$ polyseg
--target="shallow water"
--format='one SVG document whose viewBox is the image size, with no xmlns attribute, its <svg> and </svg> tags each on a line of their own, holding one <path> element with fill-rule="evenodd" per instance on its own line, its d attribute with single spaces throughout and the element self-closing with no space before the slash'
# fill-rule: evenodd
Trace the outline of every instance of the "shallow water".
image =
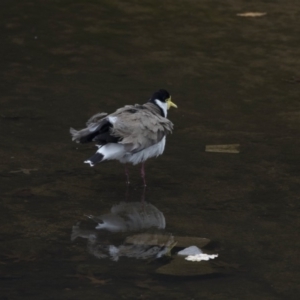
<svg viewBox="0 0 300 300">
<path fill-rule="evenodd" d="M 151 299 L 155 298 L 176 299 L 298 299 L 299 295 L 299 167 L 299 126 L 300 122 L 299 87 L 299 6 L 297 1 L 213 1 L 103 1 L 33 1 L 2 1 L 1 18 L 1 45 L 0 177 L 1 202 L 0 217 L 0 299 L 95 299 Z M 109 212 L 112 206 L 123 201 L 136 202 L 144 197 L 138 167 L 130 167 L 131 185 L 127 192 L 123 166 L 115 162 L 104 163 L 92 169 L 81 163 L 95 151 L 94 145 L 79 145 L 72 143 L 68 131 L 70 126 L 81 128 L 90 116 L 99 111 L 110 112 L 125 104 L 143 103 L 155 89 L 166 88 L 179 108 L 170 110 L 169 117 L 175 124 L 174 133 L 168 137 L 164 155 L 146 163 L 147 184 L 145 199 L 163 213 L 166 221 L 166 231 L 176 236 L 206 237 L 213 241 L 208 250 L 218 253 L 223 272 L 208 276 L 179 277 L 157 275 L 154 270 L 169 262 L 165 259 L 148 261 L 122 257 L 118 262 L 98 258 L 88 253 L 86 240 L 81 238 L 71 241 L 72 227 L 79 222 L 86 222 L 86 215 L 101 215 Z M 240 154 L 205 152 L 205 145 L 240 144 Z M 247 11 L 268 12 L 259 18 L 242 18 L 235 14 Z"/>
</svg>

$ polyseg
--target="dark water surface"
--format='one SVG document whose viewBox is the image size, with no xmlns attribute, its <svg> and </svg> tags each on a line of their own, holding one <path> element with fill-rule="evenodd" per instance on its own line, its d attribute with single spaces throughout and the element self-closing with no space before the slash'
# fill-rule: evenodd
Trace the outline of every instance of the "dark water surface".
<svg viewBox="0 0 300 300">
<path fill-rule="evenodd" d="M 300 67 L 299 36 L 300 4 L 297 0 L 277 1 L 196 1 L 192 0 L 170 1 L 105 1 L 58 1 L 1 1 L 0 135 L 0 187 L 1 193 L 0 216 L 0 299 L 275 299 L 299 299 L 299 183 Z M 106 259 L 99 259 L 88 253 L 85 239 L 70 240 L 73 225 L 85 220 L 84 214 L 100 215 L 109 212 L 112 205 L 125 201 L 126 189 L 123 166 L 116 162 L 105 163 L 93 169 L 81 163 L 95 151 L 94 145 L 83 146 L 72 143 L 68 131 L 70 126 L 81 128 L 90 116 L 99 111 L 110 112 L 125 104 L 143 103 L 153 91 L 162 87 L 168 89 L 179 108 L 170 111 L 169 116 L 175 125 L 174 134 L 168 137 L 166 150 L 163 156 L 146 163 L 148 188 L 144 197 L 165 215 L 167 230 L 175 235 L 205 237 L 213 240 L 213 250 L 218 253 L 226 272 L 215 276 L 186 277 L 158 276 L 154 271 L 166 261 L 147 261 L 124 258 L 116 262 Z M 130 201 L 140 201 L 142 193 L 139 167 L 131 167 L 132 183 L 128 197 Z M 240 154 L 205 153 L 205 144 L 241 144 Z M 235 14 L 248 11 L 268 13 L 259 18 L 242 18 Z"/>
</svg>

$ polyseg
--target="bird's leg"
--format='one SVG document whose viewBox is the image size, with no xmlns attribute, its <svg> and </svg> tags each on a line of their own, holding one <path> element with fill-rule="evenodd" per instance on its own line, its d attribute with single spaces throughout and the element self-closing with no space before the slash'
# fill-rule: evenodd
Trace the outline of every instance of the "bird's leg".
<svg viewBox="0 0 300 300">
<path fill-rule="evenodd" d="M 125 173 L 127 181 L 126 179 L 126 182 L 128 186 L 130 184 L 129 177 L 129 173 L 126 163 L 125 166 Z"/>
<path fill-rule="evenodd" d="M 142 194 L 141 199 L 141 201 L 144 205 L 145 201 L 145 196 L 146 186 L 144 185 Z"/>
<path fill-rule="evenodd" d="M 125 202 L 128 202 L 129 200 L 129 184 L 127 184 L 126 187 L 125 200 Z"/>
<path fill-rule="evenodd" d="M 142 162 L 141 171 L 141 176 L 143 180 L 144 186 L 145 187 L 146 187 L 146 183 L 145 176 L 146 175 L 145 172 L 144 162 Z"/>
</svg>

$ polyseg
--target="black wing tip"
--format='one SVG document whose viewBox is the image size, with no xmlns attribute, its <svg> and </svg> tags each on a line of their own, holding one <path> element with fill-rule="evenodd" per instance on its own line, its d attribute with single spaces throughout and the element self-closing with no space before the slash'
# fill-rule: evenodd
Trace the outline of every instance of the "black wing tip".
<svg viewBox="0 0 300 300">
<path fill-rule="evenodd" d="M 92 167 L 96 164 L 99 163 L 103 160 L 104 156 L 100 153 L 95 153 L 94 155 L 89 158 L 89 159 L 84 161 L 84 163 L 86 163 L 90 165 L 90 167 Z"/>
</svg>

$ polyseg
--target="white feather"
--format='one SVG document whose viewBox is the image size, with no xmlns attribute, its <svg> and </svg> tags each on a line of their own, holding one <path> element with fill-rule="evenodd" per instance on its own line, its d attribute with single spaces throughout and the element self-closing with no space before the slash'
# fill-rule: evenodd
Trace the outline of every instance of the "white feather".
<svg viewBox="0 0 300 300">
<path fill-rule="evenodd" d="M 163 138 L 160 142 L 149 147 L 143 150 L 136 153 L 130 154 L 132 153 L 127 153 L 121 160 L 120 158 L 120 162 L 125 163 L 131 163 L 134 165 L 143 162 L 152 157 L 156 157 L 162 154 L 164 150 L 166 141 L 166 137 L 163 137 Z"/>
<path fill-rule="evenodd" d="M 97 153 L 99 153 L 103 155 L 103 160 L 114 160 L 112 159 L 120 160 L 125 154 L 126 153 L 125 148 L 123 144 L 115 143 L 110 143 L 103 146 L 97 150 Z"/>
<path fill-rule="evenodd" d="M 98 129 L 98 124 L 92 124 L 94 125 L 90 125 L 87 127 L 90 132 L 93 132 Z"/>
<path fill-rule="evenodd" d="M 131 153 L 126 150 L 124 145 L 119 143 L 115 143 L 107 144 L 99 148 L 96 153 L 104 155 L 103 160 L 118 160 L 122 163 L 131 163 L 134 165 L 143 162 L 152 157 L 156 157 L 162 154 L 164 150 L 166 141 L 166 137 L 164 137 L 160 142 L 149 147 L 136 153 Z M 84 163 L 88 163 L 92 166 L 94 165 L 88 160 Z"/>
<path fill-rule="evenodd" d="M 84 163 L 86 163 L 90 165 L 90 167 L 94 167 L 94 164 L 89 160 L 85 160 Z"/>
<path fill-rule="evenodd" d="M 167 105 L 169 105 L 165 102 L 160 101 L 162 100 L 156 99 L 155 98 L 155 103 L 162 109 L 164 113 L 164 117 L 167 118 Z"/>
<path fill-rule="evenodd" d="M 109 116 L 108 119 L 111 124 L 112 124 L 116 123 L 118 118 L 115 116 Z"/>
</svg>

